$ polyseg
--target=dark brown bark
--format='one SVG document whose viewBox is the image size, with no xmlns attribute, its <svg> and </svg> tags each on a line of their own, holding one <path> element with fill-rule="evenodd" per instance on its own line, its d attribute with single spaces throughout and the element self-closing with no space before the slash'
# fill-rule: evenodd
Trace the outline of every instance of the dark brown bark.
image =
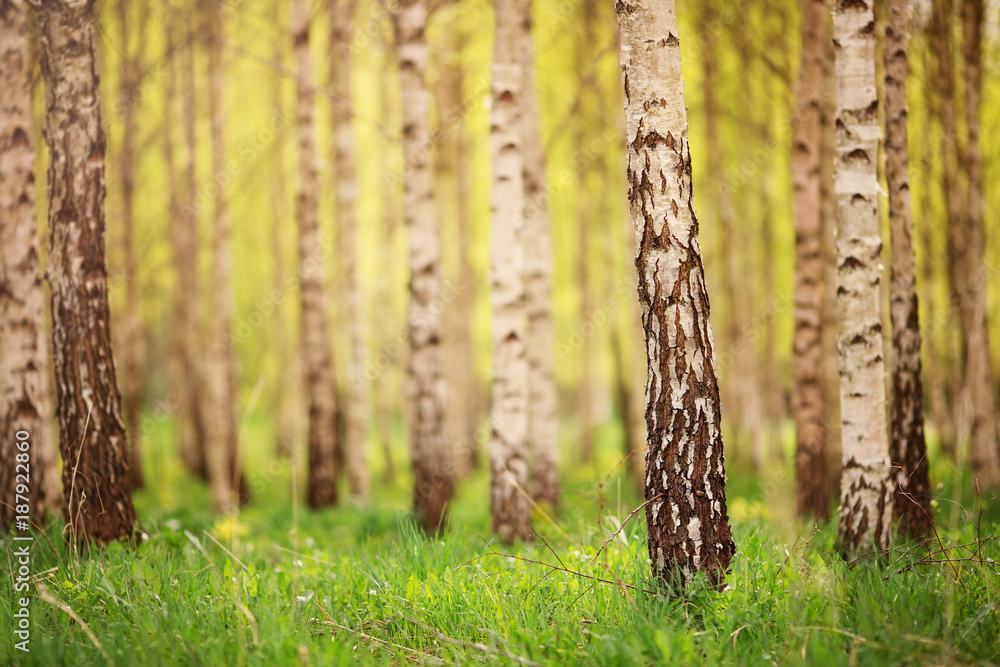
<svg viewBox="0 0 1000 667">
<path fill-rule="evenodd" d="M 820 121 L 821 87 L 823 79 L 823 0 L 803 0 L 802 47 L 792 145 L 793 154 L 795 221 L 794 326 L 792 364 L 792 403 L 797 427 L 796 456 L 797 489 L 796 507 L 799 518 L 813 516 L 817 521 L 829 518 L 829 500 L 826 463 L 824 449 L 825 435 L 822 375 L 823 271 L 820 164 L 821 148 Z"/>
<path fill-rule="evenodd" d="M 46 118 L 45 137 L 49 147 L 49 269 L 57 402 L 63 470 L 63 489 L 67 501 L 65 514 L 76 538 L 105 542 L 132 535 L 135 517 L 131 494 L 126 435 L 120 412 L 120 398 L 111 348 L 104 236 L 105 175 L 104 170 L 105 138 L 101 122 L 99 82 L 96 60 L 92 3 L 85 0 L 45 0 L 41 5 L 42 72 L 45 84 Z"/>
<path fill-rule="evenodd" d="M 35 154 L 32 115 L 31 57 L 26 28 L 36 16 L 25 1 L 1 0 L 0 5 L 0 88 L 3 92 L 0 126 L 0 338 L 3 348 L 0 352 L 0 532 L 15 524 L 16 516 L 27 516 L 29 521 L 43 526 L 48 510 L 56 506 L 58 498 L 51 416 L 51 381 L 45 340 L 42 284 L 40 271 L 34 169 Z"/>
<path fill-rule="evenodd" d="M 885 149 L 887 160 L 886 177 L 889 193 L 892 259 L 891 304 L 893 351 L 890 457 L 893 465 L 897 467 L 894 511 L 898 532 L 918 540 L 928 535 L 932 527 L 926 444 L 924 436 L 923 395 L 920 353 L 921 344 L 916 286 L 915 254 L 912 237 L 913 226 L 910 197 L 908 167 L 906 87 L 909 14 L 906 0 L 889 0 L 885 48 L 886 100 L 886 124 Z"/>
<path fill-rule="evenodd" d="M 646 458 L 646 513 L 653 578 L 683 584 L 699 571 L 705 573 L 713 584 L 721 586 L 735 549 L 727 514 L 723 446 L 715 355 L 692 190 L 691 165 L 676 13 L 672 0 L 638 1 L 616 5 L 621 34 L 627 132 L 629 199 L 638 242 L 636 256 L 648 368 L 646 411 L 648 446 Z"/>
</svg>

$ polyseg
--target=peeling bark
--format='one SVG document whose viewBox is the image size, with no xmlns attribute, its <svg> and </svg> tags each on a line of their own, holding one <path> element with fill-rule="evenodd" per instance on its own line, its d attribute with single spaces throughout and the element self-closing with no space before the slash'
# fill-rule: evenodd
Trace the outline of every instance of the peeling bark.
<svg viewBox="0 0 1000 667">
<path fill-rule="evenodd" d="M 921 344 L 916 286 L 915 253 L 912 236 L 913 230 L 908 169 L 906 84 L 909 19 L 906 0 L 889 0 L 885 52 L 886 92 L 886 125 L 885 148 L 887 162 L 886 177 L 889 193 L 892 258 L 892 273 L 890 289 L 893 347 L 891 429 L 890 453 L 896 476 L 894 496 L 894 517 L 902 534 L 917 539 L 928 536 L 932 527 L 926 444 L 924 436 L 923 391 L 920 354 Z"/>
<path fill-rule="evenodd" d="M 304 389 L 309 401 L 308 432 L 309 476 L 307 494 L 308 505 L 313 508 L 335 505 L 337 501 L 338 449 L 336 390 L 332 351 L 328 331 L 324 271 L 320 248 L 317 199 L 318 187 L 314 141 L 312 78 L 312 64 L 309 49 L 309 21 L 307 0 L 295 0 L 292 11 L 292 32 L 298 74 L 296 120 L 299 155 L 299 178 L 296 216 L 298 221 L 298 237 L 300 262 L 301 340 Z"/>
<path fill-rule="evenodd" d="M 57 508 L 59 502 L 52 428 L 51 381 L 46 350 L 35 193 L 31 71 L 32 61 L 27 34 L 28 22 L 36 16 L 26 1 L 2 0 L 0 7 L 0 90 L 4 90 L 0 118 L 0 339 L 3 343 L 0 358 L 0 531 L 8 529 L 19 515 L 28 514 L 31 521 L 43 526 L 48 510 Z M 27 478 L 28 513 L 16 511 L 16 489 Z M 19 441 L 29 443 L 27 453 L 16 446 Z M 28 433 L 24 440 L 14 437 L 21 431 Z M 16 474 L 28 471 L 19 481 Z M 18 463 L 28 464 L 17 471 Z"/>
<path fill-rule="evenodd" d="M 557 391 L 553 371 L 554 331 L 552 316 L 552 273 L 553 265 L 551 228 L 545 184 L 545 156 L 542 141 L 534 75 L 534 51 L 529 1 L 521 21 L 523 51 L 522 86 L 522 126 L 524 205 L 524 284 L 528 324 L 526 343 L 529 368 L 529 421 L 528 444 L 531 456 L 532 495 L 535 499 L 557 505 L 559 500 Z"/>
<path fill-rule="evenodd" d="M 875 24 L 871 6 L 864 0 L 840 0 L 834 18 L 837 84 L 837 141 L 836 188 L 838 207 L 838 296 L 841 318 L 839 345 L 843 457 L 841 513 L 837 544 L 845 558 L 854 558 L 870 550 L 885 550 L 890 545 L 894 479 L 890 466 L 886 414 L 885 377 L 879 295 L 881 242 L 877 209 L 878 109 L 875 76 Z"/>
<path fill-rule="evenodd" d="M 523 70 L 520 59 L 524 49 L 521 23 L 525 14 L 525 0 L 495 0 L 496 35 L 492 68 L 490 126 L 492 173 L 490 230 L 490 262 L 491 300 L 493 307 L 493 343 L 492 432 L 489 450 L 491 477 L 491 513 L 493 530 L 505 544 L 531 538 L 527 449 L 529 394 L 529 367 L 526 348 L 527 318 L 525 306 L 523 229 L 524 195 L 522 138 Z"/>
<path fill-rule="evenodd" d="M 823 272 L 820 165 L 821 153 L 821 87 L 823 75 L 823 46 L 821 42 L 824 0 L 803 0 L 802 51 L 796 95 L 796 112 L 792 143 L 795 219 L 794 324 L 792 359 L 792 405 L 796 423 L 796 510 L 801 519 L 811 515 L 818 521 L 829 517 L 829 488 L 826 475 L 824 410 L 822 378 Z"/>
<path fill-rule="evenodd" d="M 629 197 L 636 235 L 636 261 L 648 366 L 646 409 L 648 444 L 646 459 L 646 512 L 653 576 L 665 582 L 684 585 L 698 571 L 705 573 L 713 584 L 721 587 L 735 549 L 727 514 L 723 446 L 720 424 L 720 405 L 714 347 L 692 190 L 691 164 L 676 12 L 672 1 L 618 1 L 616 8 L 622 39 L 621 65 L 623 73 L 627 129 Z"/>
<path fill-rule="evenodd" d="M 429 95 L 424 79 L 427 63 L 427 46 L 425 34 L 427 6 L 422 0 L 405 0 L 401 3 L 396 25 L 399 47 L 404 157 L 406 168 L 404 180 L 404 216 L 409 236 L 410 296 L 408 312 L 410 351 L 409 377 L 413 392 L 411 445 L 414 480 L 413 498 L 415 519 L 428 532 L 439 532 L 443 529 L 449 502 L 453 493 L 454 464 L 446 430 L 446 386 L 444 380 L 442 338 L 443 314 L 440 235 L 433 197 L 433 179 L 429 150 Z"/>
<path fill-rule="evenodd" d="M 63 466 L 63 489 L 66 500 L 65 517 L 78 539 L 105 542 L 132 535 L 136 515 L 132 504 L 126 434 L 121 418 L 120 398 L 111 346 L 105 254 L 105 136 L 102 128 L 92 6 L 88 0 L 45 0 L 41 5 L 41 65 L 45 85 L 46 119 L 45 137 L 49 148 L 48 184 L 49 266 L 57 405 Z"/>
</svg>

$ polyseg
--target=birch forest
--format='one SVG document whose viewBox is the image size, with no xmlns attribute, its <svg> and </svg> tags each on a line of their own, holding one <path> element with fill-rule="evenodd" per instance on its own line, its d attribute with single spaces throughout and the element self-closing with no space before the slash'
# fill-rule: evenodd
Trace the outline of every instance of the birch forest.
<svg viewBox="0 0 1000 667">
<path fill-rule="evenodd" d="M 1000 665 L 1000 0 L 0 0 L 0 562 L 0 665 Z"/>
</svg>

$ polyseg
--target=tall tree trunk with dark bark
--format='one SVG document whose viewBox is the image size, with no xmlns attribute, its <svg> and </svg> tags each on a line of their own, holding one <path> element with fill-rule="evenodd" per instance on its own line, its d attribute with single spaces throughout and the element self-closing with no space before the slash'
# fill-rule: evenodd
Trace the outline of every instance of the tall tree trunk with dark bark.
<svg viewBox="0 0 1000 667">
<path fill-rule="evenodd" d="M 912 236 L 913 229 L 908 170 L 906 79 L 908 68 L 907 55 L 909 24 L 908 0 L 889 0 L 885 52 L 886 92 L 886 125 L 885 146 L 887 165 L 886 174 L 889 196 L 892 257 L 891 306 L 893 349 L 891 425 L 890 453 L 895 472 L 894 511 L 900 533 L 918 539 L 929 535 L 932 526 L 926 445 L 924 436 L 923 393 L 920 353 L 921 344 L 916 286 L 915 253 Z"/>
<path fill-rule="evenodd" d="M 424 79 L 427 63 L 426 23 L 427 7 L 423 0 L 405 0 L 400 7 L 396 23 L 399 46 L 404 160 L 404 210 L 409 239 L 410 293 L 408 320 L 410 351 L 409 375 L 413 393 L 411 446 L 414 481 L 413 498 L 415 519 L 428 533 L 443 530 L 448 504 L 452 496 L 454 467 L 445 421 L 446 397 L 442 343 L 442 300 L 440 235 L 433 199 L 433 176 L 430 162 L 429 115 L 429 96 Z"/>
<path fill-rule="evenodd" d="M 982 34 L 985 17 L 984 0 L 962 0 L 965 77 L 965 102 L 967 141 L 964 153 L 967 176 L 966 217 L 957 229 L 953 219 L 950 226 L 960 263 L 957 273 L 958 304 L 966 342 L 966 366 L 965 391 L 971 404 L 970 462 L 981 489 L 990 489 L 1000 485 L 1000 430 L 994 386 L 987 316 L 986 288 L 990 278 L 983 265 L 985 212 L 983 192 L 983 168 L 979 136 L 982 81 Z"/>
<path fill-rule="evenodd" d="M 141 407 L 141 371 L 140 367 L 142 334 L 135 233 L 134 197 L 135 189 L 135 141 L 136 109 L 140 97 L 134 93 L 141 68 L 141 51 L 145 46 L 140 29 L 137 51 L 130 46 L 131 25 L 128 0 L 119 0 L 118 5 L 123 57 L 122 95 L 118 108 L 122 122 L 122 142 L 119 155 L 119 167 L 122 186 L 122 225 L 125 265 L 125 277 L 124 376 L 123 414 L 128 431 L 130 465 L 132 489 L 142 489 L 145 485 L 143 475 L 139 424 Z"/>
<path fill-rule="evenodd" d="M 621 34 L 621 64 L 624 80 L 629 197 L 637 237 L 636 261 L 648 366 L 646 408 L 648 447 L 646 458 L 646 514 L 653 576 L 663 581 L 684 584 L 698 571 L 705 573 L 714 585 L 722 586 L 735 548 L 727 513 L 720 407 L 714 345 L 693 199 L 691 164 L 676 11 L 672 0 L 640 0 L 628 4 L 621 2 L 616 7 Z"/>
<path fill-rule="evenodd" d="M 313 508 L 335 505 L 337 501 L 338 461 L 337 453 L 338 447 L 336 391 L 331 341 L 328 332 L 324 271 L 319 239 L 317 198 L 318 188 L 315 160 L 313 117 L 312 64 L 309 49 L 310 22 L 306 0 L 295 0 L 293 7 L 292 29 L 298 76 L 296 118 L 299 153 L 299 185 L 296 215 L 298 222 L 302 366 L 305 393 L 309 400 L 308 433 L 309 476 L 307 494 L 308 505 Z"/>
<path fill-rule="evenodd" d="M 882 246 L 877 211 L 878 107 L 875 77 L 875 24 L 871 6 L 860 2 L 838 4 L 834 20 L 837 84 L 837 142 L 836 187 L 838 206 L 838 290 L 841 318 L 839 346 L 841 387 L 843 460 L 841 512 L 837 546 L 846 558 L 854 558 L 870 549 L 883 550 L 890 546 L 894 481 L 889 458 L 879 285 L 880 281 L 879 259 Z"/>
<path fill-rule="evenodd" d="M 49 149 L 48 185 L 49 265 L 57 406 L 60 432 L 66 519 L 78 539 L 105 542 L 132 535 L 135 517 L 131 494 L 126 434 L 120 411 L 120 398 L 111 346 L 104 236 L 105 228 L 104 201 L 106 192 L 104 165 L 105 141 L 101 118 L 99 83 L 95 51 L 93 4 L 86 0 L 45 0 L 41 5 L 41 60 L 46 102 L 46 139 Z"/>
<path fill-rule="evenodd" d="M 545 181 L 545 157 L 541 134 L 539 110 L 535 90 L 534 44 L 529 4 L 521 21 L 523 50 L 522 89 L 522 134 L 524 195 L 525 199 L 523 236 L 525 270 L 524 283 L 528 323 L 527 348 L 530 393 L 528 442 L 531 458 L 532 494 L 536 500 L 556 505 L 559 499 L 557 391 L 553 371 L 554 331 L 552 317 L 552 241 Z"/>
<path fill-rule="evenodd" d="M 48 510 L 55 508 L 59 501 L 52 429 L 51 381 L 46 347 L 35 194 L 31 68 L 32 64 L 27 27 L 35 18 L 34 10 L 23 0 L 0 0 L 0 84 L 4 97 L 0 118 L 0 341 L 4 342 L 0 355 L 0 499 L 0 532 L 12 526 L 19 515 L 27 515 L 32 522 L 43 525 Z M 27 504 L 27 512 L 18 511 L 21 504 Z M 23 496 L 29 502 L 21 503 L 17 495 Z M 18 490 L 22 482 L 27 489 Z"/>
<path fill-rule="evenodd" d="M 523 71 L 521 59 L 524 52 L 522 22 L 525 15 L 526 0 L 495 0 L 496 34 L 492 68 L 490 126 L 492 169 L 490 232 L 490 276 L 493 311 L 493 341 L 492 434 L 489 449 L 491 477 L 491 513 L 493 530 L 505 544 L 531 538 L 527 450 L 529 395 L 529 367 L 526 348 L 527 318 L 525 309 L 524 262 L 521 228 L 524 206 L 524 193 L 522 139 Z"/>
<path fill-rule="evenodd" d="M 823 48 L 821 40 L 824 0 L 803 0 L 802 43 L 792 145 L 795 217 L 794 328 L 792 359 L 792 399 L 797 438 L 796 450 L 797 514 L 801 519 L 811 515 L 818 520 L 829 518 L 829 500 L 824 449 L 825 433 L 822 377 L 823 269 L 820 181 L 821 138 L 820 130 Z"/>
<path fill-rule="evenodd" d="M 350 355 L 345 420 L 345 439 L 341 448 L 350 494 L 353 501 L 362 505 L 367 500 L 369 481 L 367 461 L 367 429 L 369 418 L 369 383 L 363 380 L 366 361 L 366 328 L 359 274 L 355 206 L 357 187 L 354 132 L 351 124 L 352 114 L 344 110 L 343 105 L 351 106 L 350 63 L 351 24 L 355 6 L 355 0 L 335 0 L 331 7 L 331 48 L 330 87 L 340 101 L 333 111 L 332 141 L 334 145 L 333 158 L 335 182 L 336 222 L 340 236 L 339 251 L 346 293 Z"/>
</svg>

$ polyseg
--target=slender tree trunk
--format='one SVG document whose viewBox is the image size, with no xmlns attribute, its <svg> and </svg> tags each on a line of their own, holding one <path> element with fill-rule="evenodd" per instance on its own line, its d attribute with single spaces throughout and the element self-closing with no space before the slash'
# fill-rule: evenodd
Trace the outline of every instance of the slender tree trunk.
<svg viewBox="0 0 1000 667">
<path fill-rule="evenodd" d="M 838 4 L 834 22 L 838 102 L 836 184 L 839 215 L 838 237 L 839 299 L 841 316 L 840 355 L 843 455 L 842 497 L 838 547 L 846 558 L 853 558 L 873 548 L 882 551 L 890 546 L 894 480 L 890 466 L 885 404 L 884 367 L 879 287 L 880 278 L 879 261 L 881 246 L 877 208 L 878 107 L 874 67 L 875 25 L 871 7 L 860 2 Z"/>
<path fill-rule="evenodd" d="M 299 184 L 297 210 L 300 269 L 302 362 L 305 393 L 309 400 L 308 434 L 309 476 L 307 498 L 309 506 L 313 508 L 335 505 L 337 501 L 337 460 L 338 438 L 336 427 L 337 411 L 333 359 L 327 323 L 327 308 L 324 281 L 324 270 L 319 240 L 317 196 L 318 186 L 315 157 L 313 119 L 312 64 L 309 49 L 309 35 L 310 23 L 307 0 L 295 0 L 293 7 L 292 29 L 298 76 L 296 118 L 299 150 Z"/>
<path fill-rule="evenodd" d="M 963 228 L 956 230 L 952 219 L 957 254 L 961 257 L 961 269 L 958 273 L 959 307 L 965 333 L 967 350 L 965 388 L 971 402 L 970 462 L 981 489 L 989 489 L 1000 485 L 1000 435 L 994 386 L 987 316 L 986 287 L 991 276 L 984 271 L 983 260 L 985 215 L 983 192 L 983 170 L 979 136 L 981 92 L 982 36 L 985 9 L 983 0 L 963 0 L 966 126 L 968 138 L 965 154 L 968 191 L 966 196 L 967 212 Z"/>
<path fill-rule="evenodd" d="M 821 40 L 824 0 L 803 0 L 802 35 L 802 51 L 796 95 L 796 112 L 792 144 L 793 156 L 795 223 L 794 328 L 792 359 L 792 400 L 797 430 L 796 461 L 797 488 L 796 503 L 798 516 L 803 519 L 811 515 L 817 520 L 829 518 L 829 501 L 824 448 L 825 436 L 822 376 L 823 270 L 820 163 L 821 153 L 821 103 L 823 48 Z"/>
<path fill-rule="evenodd" d="M 492 175 L 490 229 L 491 299 L 493 307 L 493 375 L 490 456 L 492 529 L 506 545 L 531 538 L 527 450 L 529 391 L 529 367 L 526 348 L 527 316 L 525 309 L 524 264 L 521 225 L 524 208 L 524 191 L 522 142 L 523 70 L 520 60 L 524 52 L 522 22 L 526 13 L 524 0 L 495 0 L 496 32 L 492 70 L 490 124 Z"/>
<path fill-rule="evenodd" d="M 143 475 L 139 424 L 141 408 L 141 358 L 142 332 L 136 250 L 134 212 L 135 170 L 135 113 L 139 97 L 133 94 L 141 68 L 140 52 L 143 47 L 141 35 L 139 41 L 140 51 L 133 51 L 130 45 L 130 20 L 127 0 L 119 0 L 118 4 L 123 56 L 122 100 L 118 106 L 122 121 L 122 143 L 119 156 L 119 166 L 122 183 L 122 224 L 126 279 L 125 284 L 124 379 L 123 412 L 128 432 L 131 481 L 133 490 L 145 487 Z"/>
<path fill-rule="evenodd" d="M 619 3 L 616 8 L 622 39 L 621 63 L 624 83 L 629 194 L 637 241 L 636 260 L 648 365 L 646 407 L 648 446 L 646 458 L 646 512 L 653 576 L 659 579 L 683 584 L 700 570 L 716 585 L 721 586 L 735 549 L 727 514 L 723 446 L 715 353 L 692 192 L 691 166 L 676 11 L 672 0 L 638 1 L 631 4 Z"/>
<path fill-rule="evenodd" d="M 413 415 L 411 445 L 414 480 L 413 501 L 416 520 L 429 533 L 443 530 L 449 500 L 452 496 L 454 467 L 445 421 L 446 389 L 444 378 L 442 339 L 442 300 L 440 235 L 433 199 L 433 179 L 429 150 L 429 96 L 424 80 L 427 63 L 426 22 L 426 4 L 421 0 L 405 0 L 401 5 L 396 24 L 399 46 L 404 159 L 405 163 L 404 194 L 405 219 L 409 236 L 410 294 L 408 321 L 410 348 L 409 374 L 413 392 Z"/>
<path fill-rule="evenodd" d="M 529 367 L 529 426 L 528 441 L 531 457 L 532 493 L 535 499 L 556 505 L 559 501 L 557 392 L 553 371 L 554 332 L 552 317 L 552 241 L 545 183 L 545 161 L 540 126 L 540 116 L 535 91 L 533 38 L 529 2 L 522 20 L 522 119 L 523 173 L 525 202 L 523 226 L 525 275 L 524 280 L 528 325 L 526 344 Z"/>
<path fill-rule="evenodd" d="M 232 281 L 231 224 L 226 186 L 219 185 L 212 213 L 212 305 L 208 367 L 211 416 L 208 420 L 208 436 L 206 460 L 214 507 L 219 513 L 231 510 L 236 502 L 243 505 L 248 499 L 246 486 L 242 473 L 236 425 L 236 363 L 230 337 L 232 314 L 235 300 Z M 207 4 L 202 7 L 203 17 L 207 21 L 208 48 L 209 108 L 212 162 L 212 174 L 226 174 L 224 139 L 225 114 L 222 107 L 224 78 L 221 48 L 223 29 L 221 16 L 216 7 Z"/>
<path fill-rule="evenodd" d="M 275 433 L 275 451 L 278 456 L 297 458 L 295 450 L 298 445 L 298 424 L 294 407 L 299 404 L 294 386 L 296 356 L 290 346 L 284 310 L 281 304 L 276 304 L 272 319 L 273 345 L 278 358 L 276 385 L 274 395 Z M 281 232 L 288 221 L 287 197 L 288 187 L 284 167 L 284 141 L 280 146 L 276 147 L 276 157 L 277 163 L 271 183 L 272 217 L 270 229 L 270 239 L 274 261 L 272 287 L 275 293 L 284 293 L 287 288 L 284 279 L 286 270 L 284 245 Z M 281 91 L 283 76 L 274 76 L 273 103 L 276 112 L 284 107 Z M 285 40 L 276 39 L 274 57 L 276 62 L 283 63 L 285 56 Z M 280 11 L 275 11 L 275 24 L 280 25 L 283 18 Z"/>
<path fill-rule="evenodd" d="M 822 43 L 823 55 L 822 68 L 823 84 L 820 106 L 820 208 L 822 231 L 821 259 L 823 270 L 822 316 L 821 346 L 822 354 L 821 380 L 822 384 L 823 420 L 827 489 L 827 497 L 839 496 L 841 475 L 840 388 L 838 338 L 839 333 L 837 247 L 837 197 L 835 184 L 837 95 L 832 10 L 835 0 L 825 0 L 825 9 L 822 24 Z"/>
<path fill-rule="evenodd" d="M 923 538 L 929 534 L 932 526 L 926 445 L 924 436 L 923 393 L 920 353 L 921 344 L 916 286 L 916 270 L 908 168 L 906 84 L 909 19 L 906 0 L 889 0 L 885 55 L 886 89 L 886 133 L 885 146 L 887 161 L 886 176 L 889 194 L 892 257 L 891 308 L 893 344 L 891 445 L 890 452 L 897 479 L 894 495 L 894 513 L 901 533 L 913 538 Z"/>
<path fill-rule="evenodd" d="M 36 15 L 27 3 L 17 0 L 1 0 L 0 10 L 0 88 L 5 92 L 0 112 L 0 337 L 4 348 L 0 358 L 0 501 L 0 531 L 15 526 L 16 517 L 27 515 L 32 522 L 43 526 L 48 511 L 58 506 L 58 491 L 52 429 L 51 382 L 46 351 L 35 194 L 31 67 L 32 60 L 26 28 Z M 17 473 L 28 471 L 19 480 Z M 19 494 L 28 500 L 22 504 Z"/>
<path fill-rule="evenodd" d="M 65 517 L 77 538 L 105 542 L 132 535 L 135 517 L 131 494 L 126 434 L 120 412 L 120 398 L 111 346 L 104 241 L 105 151 L 96 60 L 92 3 L 85 0 L 47 0 L 41 4 L 41 60 L 46 102 L 46 139 L 49 149 L 48 187 L 49 262 L 57 402 L 66 504 Z"/>
<path fill-rule="evenodd" d="M 361 505 L 367 501 L 369 482 L 367 458 L 367 429 L 369 418 L 369 383 L 363 379 L 366 362 L 366 329 L 357 258 L 358 254 L 355 207 L 357 188 L 354 133 L 351 123 L 351 115 L 340 108 L 333 107 L 333 130 L 336 209 L 336 220 L 341 236 L 340 254 L 345 279 L 351 356 L 348 377 L 352 379 L 347 393 L 346 420 L 346 438 L 342 448 L 345 470 L 352 500 Z M 330 43 L 333 56 L 330 72 L 330 86 L 334 94 L 347 101 L 351 99 L 349 44 L 351 40 L 351 24 L 355 6 L 354 0 L 336 0 L 332 5 Z"/>
<path fill-rule="evenodd" d="M 208 481 L 207 455 L 209 430 L 207 371 L 207 355 L 197 353 L 204 346 L 200 342 L 203 325 L 200 309 L 201 291 L 198 275 L 198 211 L 196 116 L 196 102 L 198 95 L 195 76 L 196 11 L 191 12 L 185 61 L 186 89 L 183 108 L 186 155 L 187 204 L 184 208 L 184 215 L 177 220 L 179 248 L 176 257 L 179 287 L 175 304 L 177 316 L 175 333 L 185 374 L 185 382 L 180 388 L 182 411 L 180 418 L 180 450 L 187 469 L 199 478 Z"/>
</svg>

